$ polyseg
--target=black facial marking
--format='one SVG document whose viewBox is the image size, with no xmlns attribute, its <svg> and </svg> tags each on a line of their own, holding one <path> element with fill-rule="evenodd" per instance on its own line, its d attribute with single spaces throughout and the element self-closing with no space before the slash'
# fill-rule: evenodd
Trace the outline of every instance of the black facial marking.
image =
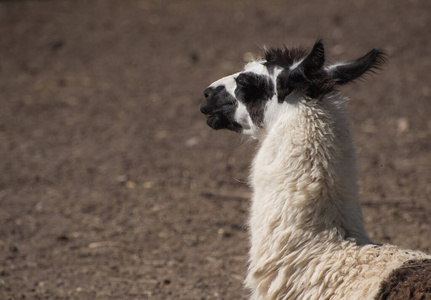
<svg viewBox="0 0 431 300">
<path fill-rule="evenodd" d="M 265 105 L 268 100 L 272 98 L 275 92 L 273 84 L 269 77 L 264 75 L 260 75 L 250 72 L 241 73 L 236 79 L 237 85 L 235 91 L 235 95 L 240 102 L 244 103 L 250 116 L 252 120 L 257 126 L 263 126 L 264 111 Z"/>
<path fill-rule="evenodd" d="M 201 105 L 200 109 L 203 114 L 207 115 L 207 124 L 212 128 L 217 130 L 220 129 L 228 129 L 233 131 L 240 132 L 242 127 L 241 125 L 234 121 L 234 117 L 237 106 L 237 102 L 233 96 L 229 94 L 224 86 L 219 86 L 215 88 L 209 88 L 204 91 L 205 99 Z"/>
</svg>

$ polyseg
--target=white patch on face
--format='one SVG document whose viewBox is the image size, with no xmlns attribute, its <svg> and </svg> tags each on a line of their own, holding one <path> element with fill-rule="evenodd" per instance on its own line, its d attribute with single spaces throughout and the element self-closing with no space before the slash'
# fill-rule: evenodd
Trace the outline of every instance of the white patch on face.
<svg viewBox="0 0 431 300">
<path fill-rule="evenodd" d="M 258 62 L 260 61 L 255 61 L 248 63 L 244 68 L 244 72 L 248 72 L 255 73 L 261 75 L 265 75 L 269 76 L 269 74 L 267 68 L 263 65 L 264 61 Z"/>
<path fill-rule="evenodd" d="M 247 110 L 245 105 L 241 102 L 238 101 L 238 105 L 235 114 L 234 118 L 237 123 L 241 124 L 243 130 L 242 133 L 245 134 L 250 134 L 254 131 L 254 127 L 255 127 Z"/>
<path fill-rule="evenodd" d="M 241 72 L 240 72 L 224 77 L 214 82 L 210 85 L 210 87 L 215 88 L 219 86 L 224 86 L 227 91 L 228 92 L 235 98 L 236 98 L 235 95 L 236 84 L 237 86 L 235 79 Z"/>
</svg>

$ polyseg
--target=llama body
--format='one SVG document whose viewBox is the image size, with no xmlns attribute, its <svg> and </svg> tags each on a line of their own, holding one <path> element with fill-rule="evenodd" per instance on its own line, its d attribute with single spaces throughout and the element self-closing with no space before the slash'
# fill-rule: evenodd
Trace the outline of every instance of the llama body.
<svg viewBox="0 0 431 300">
<path fill-rule="evenodd" d="M 251 176 L 253 194 L 249 224 L 251 236 L 249 268 L 245 284 L 252 292 L 252 299 L 373 299 L 378 297 L 383 281 L 394 271 L 410 260 L 423 260 L 431 257 L 419 252 L 399 249 L 395 246 L 374 244 L 365 232 L 358 198 L 356 156 L 346 110 L 346 99 L 335 92 L 336 86 L 351 81 L 382 62 L 382 53 L 375 49 L 362 58 L 351 62 L 332 65 L 324 65 L 323 43 L 317 42 L 309 55 L 299 49 L 274 49 L 268 51 L 264 60 L 248 64 L 244 71 L 224 78 L 214 83 L 205 91 L 206 99 L 200 109 L 208 116 L 208 124 L 215 129 L 225 128 L 249 135 L 259 140 L 259 149 L 253 161 Z"/>
<path fill-rule="evenodd" d="M 343 98 L 326 103 L 329 107 L 300 104 L 301 99 L 296 99 L 286 105 L 286 112 L 265 136 L 253 163 L 251 179 L 254 190 L 252 204 L 250 222 L 251 239 L 250 264 L 246 284 L 253 292 L 253 299 L 373 299 L 379 290 L 381 280 L 389 275 L 392 270 L 398 268 L 406 261 L 426 257 L 421 253 L 400 250 L 393 246 L 384 246 L 374 245 L 365 233 L 357 194 L 355 156 L 351 134 L 347 123 Z M 329 124 L 345 125 L 333 128 Z M 286 133 L 281 139 L 280 132 Z M 323 117 L 328 119 L 318 123 Z M 319 124 L 324 124 L 323 128 L 319 128 Z"/>
</svg>

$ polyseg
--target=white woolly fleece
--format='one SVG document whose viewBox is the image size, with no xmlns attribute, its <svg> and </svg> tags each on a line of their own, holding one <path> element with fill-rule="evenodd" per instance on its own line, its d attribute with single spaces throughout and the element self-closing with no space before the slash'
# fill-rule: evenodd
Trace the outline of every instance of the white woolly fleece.
<svg viewBox="0 0 431 300">
<path fill-rule="evenodd" d="M 407 260 L 414 259 L 431 258 L 423 253 L 400 249 L 394 246 L 373 244 L 365 232 L 358 198 L 356 157 L 344 99 L 336 94 L 317 102 L 299 97 L 289 97 L 287 102 L 277 105 L 276 117 L 266 117 L 265 132 L 259 133 L 260 147 L 252 165 L 251 183 L 254 190 L 249 223 L 251 234 L 250 262 L 246 285 L 252 292 L 252 299 L 373 299 L 377 292 L 381 281 Z M 275 115 L 271 107 L 267 107 L 268 114 Z"/>
</svg>

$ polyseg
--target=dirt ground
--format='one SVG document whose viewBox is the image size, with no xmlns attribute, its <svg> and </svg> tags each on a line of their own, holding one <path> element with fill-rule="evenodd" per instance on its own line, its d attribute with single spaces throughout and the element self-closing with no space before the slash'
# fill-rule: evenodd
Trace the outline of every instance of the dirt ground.
<svg viewBox="0 0 431 300">
<path fill-rule="evenodd" d="M 242 285 L 247 263 L 248 236 L 245 227 L 249 205 L 248 168 L 256 144 L 243 142 L 234 132 L 210 130 L 199 110 L 204 88 L 218 78 L 238 71 L 251 56 L 259 56 L 263 45 L 303 45 L 310 48 L 317 37 L 325 38 L 328 58 L 334 61 L 358 57 L 374 47 L 385 48 L 390 55 L 389 63 L 381 73 L 341 90 L 353 100 L 349 105 L 358 152 L 361 196 L 366 227 L 374 241 L 431 252 L 431 1 L 358 0 L 304 1 L 133 1 L 125 0 L 61 1 L 17 1 L 0 1 L 0 299 L 247 299 Z"/>
</svg>

